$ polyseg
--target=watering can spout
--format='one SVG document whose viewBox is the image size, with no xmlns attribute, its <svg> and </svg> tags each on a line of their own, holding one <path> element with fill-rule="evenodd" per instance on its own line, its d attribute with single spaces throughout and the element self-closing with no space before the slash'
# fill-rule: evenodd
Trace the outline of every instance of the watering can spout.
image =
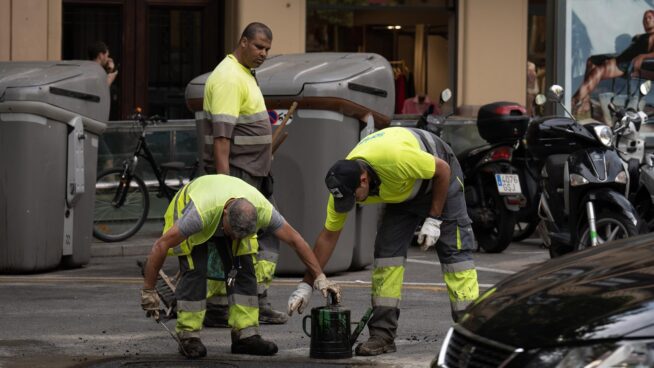
<svg viewBox="0 0 654 368">
<path fill-rule="evenodd" d="M 356 329 L 355 329 L 350 338 L 351 347 L 353 347 L 358 337 L 363 330 L 365 326 L 369 320 L 372 314 L 373 309 L 372 308 L 368 308 L 364 315 L 357 325 Z"/>
</svg>

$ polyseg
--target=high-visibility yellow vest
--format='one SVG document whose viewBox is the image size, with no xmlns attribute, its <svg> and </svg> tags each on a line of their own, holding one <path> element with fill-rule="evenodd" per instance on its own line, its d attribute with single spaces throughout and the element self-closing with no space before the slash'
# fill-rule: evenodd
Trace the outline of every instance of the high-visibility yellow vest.
<svg viewBox="0 0 654 368">
<path fill-rule="evenodd" d="M 182 216 L 182 212 L 188 203 L 192 200 L 200 216 L 203 226 L 202 231 L 191 235 L 184 241 L 176 247 L 169 249 L 168 254 L 177 256 L 190 254 L 193 247 L 206 242 L 213 236 L 221 223 L 224 206 L 231 198 L 244 198 L 253 204 L 257 212 L 257 231 L 268 226 L 272 217 L 273 205 L 255 188 L 240 179 L 231 176 L 218 174 L 202 176 L 185 185 L 175 196 L 169 205 L 165 214 L 164 233 L 172 227 L 176 220 Z"/>
</svg>

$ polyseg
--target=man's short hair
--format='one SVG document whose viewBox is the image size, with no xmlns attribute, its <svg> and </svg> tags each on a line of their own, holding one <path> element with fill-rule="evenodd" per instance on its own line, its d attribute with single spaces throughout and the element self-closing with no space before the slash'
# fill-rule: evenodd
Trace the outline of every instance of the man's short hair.
<svg viewBox="0 0 654 368">
<path fill-rule="evenodd" d="M 228 214 L 228 222 L 234 237 L 240 239 L 248 237 L 256 232 L 257 216 L 256 207 L 245 198 L 237 198 L 230 204 Z"/>
<path fill-rule="evenodd" d="M 273 38 L 271 29 L 266 25 L 262 23 L 258 22 L 253 22 L 248 24 L 241 35 L 241 39 L 244 37 L 250 40 L 254 39 L 257 33 L 260 32 L 264 34 L 271 42 Z"/>
<path fill-rule="evenodd" d="M 104 53 L 108 52 L 108 47 L 104 42 L 100 41 L 96 41 L 90 45 L 89 46 L 87 50 L 89 60 L 95 60 L 100 53 Z"/>
</svg>

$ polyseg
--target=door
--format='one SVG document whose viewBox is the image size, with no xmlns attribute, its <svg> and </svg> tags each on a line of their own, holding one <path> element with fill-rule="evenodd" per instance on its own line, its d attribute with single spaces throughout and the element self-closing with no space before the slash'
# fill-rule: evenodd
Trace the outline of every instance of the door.
<svg viewBox="0 0 654 368">
<path fill-rule="evenodd" d="M 110 120 L 123 120 L 128 118 L 138 105 L 147 114 L 157 114 L 172 119 L 193 118 L 193 114 L 185 107 L 184 92 L 186 85 L 192 78 L 211 70 L 224 56 L 222 38 L 224 31 L 222 27 L 223 2 L 207 0 L 63 0 L 63 35 L 62 56 L 64 60 L 87 59 L 87 46 L 98 39 L 108 45 L 111 56 L 119 67 L 118 77 L 111 88 L 111 109 Z"/>
</svg>

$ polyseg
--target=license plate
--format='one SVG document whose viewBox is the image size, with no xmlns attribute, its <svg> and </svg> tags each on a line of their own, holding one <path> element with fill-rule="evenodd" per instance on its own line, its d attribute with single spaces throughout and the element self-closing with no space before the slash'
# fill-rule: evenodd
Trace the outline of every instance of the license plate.
<svg viewBox="0 0 654 368">
<path fill-rule="evenodd" d="M 519 177 L 517 174 L 495 174 L 496 182 L 499 194 L 522 194 L 521 189 Z"/>
</svg>

